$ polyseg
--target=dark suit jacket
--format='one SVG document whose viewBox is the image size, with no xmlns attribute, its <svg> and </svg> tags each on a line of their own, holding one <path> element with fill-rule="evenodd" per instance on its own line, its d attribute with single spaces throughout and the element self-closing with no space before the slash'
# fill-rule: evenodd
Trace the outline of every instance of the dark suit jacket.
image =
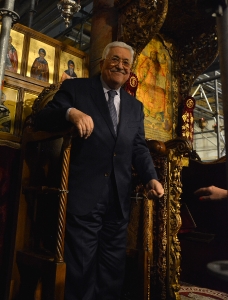
<svg viewBox="0 0 228 300">
<path fill-rule="evenodd" d="M 142 103 L 130 95 L 122 88 L 120 92 L 120 118 L 118 126 L 118 133 L 116 138 L 107 103 L 99 76 L 90 79 L 80 78 L 69 80 L 65 80 L 62 84 L 60 89 L 54 97 L 38 115 L 36 121 L 36 128 L 40 130 L 59 130 L 72 125 L 70 122 L 66 121 L 66 112 L 69 107 L 74 107 L 92 117 L 94 124 L 94 129 L 91 135 L 88 139 L 78 138 L 73 139 L 71 152 L 69 182 L 68 211 L 78 215 L 84 215 L 90 212 L 99 200 L 103 190 L 108 181 L 110 175 L 113 171 L 115 177 L 119 199 L 124 216 L 127 217 L 129 212 L 131 185 L 131 168 L 133 164 L 145 185 L 149 180 L 158 178 L 145 141 L 144 132 L 144 120 L 143 107 Z"/>
</svg>

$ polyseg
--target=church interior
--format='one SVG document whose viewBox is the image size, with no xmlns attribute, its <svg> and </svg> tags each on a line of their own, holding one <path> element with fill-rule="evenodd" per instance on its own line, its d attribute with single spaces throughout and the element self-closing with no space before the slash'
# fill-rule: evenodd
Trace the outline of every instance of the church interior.
<svg viewBox="0 0 228 300">
<path fill-rule="evenodd" d="M 123 88 L 143 103 L 144 115 L 145 138 L 160 181 L 164 188 L 164 196 L 157 201 L 148 200 L 143 185 L 133 169 L 130 219 L 128 227 L 125 280 L 121 300 L 147 300 L 228 299 L 228 199 L 217 201 L 202 201 L 193 193 L 199 188 L 213 185 L 227 190 L 226 144 L 228 111 L 225 102 L 228 92 L 226 51 L 228 47 L 228 5 L 226 0 L 81 0 L 0 0 L 0 79 L 1 84 L 0 127 L 0 300 L 63 300 L 66 269 L 64 258 L 64 241 L 69 167 L 71 143 L 77 133 L 72 129 L 59 132 L 40 132 L 35 130 L 35 119 L 40 110 L 52 99 L 64 80 L 75 78 L 90 78 L 99 74 L 103 48 L 112 41 L 122 41 L 130 45 L 135 52 L 131 73 Z"/>
</svg>

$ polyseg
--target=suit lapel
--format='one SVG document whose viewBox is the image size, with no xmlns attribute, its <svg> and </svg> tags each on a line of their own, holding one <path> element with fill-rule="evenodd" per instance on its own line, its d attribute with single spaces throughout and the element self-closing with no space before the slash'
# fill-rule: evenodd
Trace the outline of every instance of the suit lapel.
<svg viewBox="0 0 228 300">
<path fill-rule="evenodd" d="M 104 93 L 102 85 L 100 80 L 100 76 L 97 76 L 93 78 L 92 83 L 92 89 L 91 96 L 94 102 L 104 119 L 114 138 L 116 139 L 116 136 L 111 118 L 109 111 L 109 110 L 106 99 Z"/>
</svg>

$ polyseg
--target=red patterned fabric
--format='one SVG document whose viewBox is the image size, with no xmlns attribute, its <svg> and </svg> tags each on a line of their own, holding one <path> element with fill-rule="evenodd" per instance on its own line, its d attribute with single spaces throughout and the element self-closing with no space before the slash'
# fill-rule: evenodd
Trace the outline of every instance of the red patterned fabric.
<svg viewBox="0 0 228 300">
<path fill-rule="evenodd" d="M 130 72 L 130 74 L 129 78 L 126 83 L 125 82 L 124 88 L 129 94 L 135 97 L 136 97 L 136 93 L 138 85 L 138 79 L 136 75 L 132 72 Z"/>
<path fill-rule="evenodd" d="M 181 297 L 181 300 L 195 299 L 196 300 L 207 300 L 205 299 L 212 300 L 228 300 L 228 294 L 221 292 L 204 288 L 197 287 L 193 286 L 188 286 L 182 285 L 180 290 L 179 293 Z"/>
<path fill-rule="evenodd" d="M 191 142 L 193 142 L 194 125 L 194 121 L 193 112 L 195 105 L 195 100 L 193 97 L 189 96 L 185 98 L 182 112 L 182 136 L 184 137 Z"/>
</svg>

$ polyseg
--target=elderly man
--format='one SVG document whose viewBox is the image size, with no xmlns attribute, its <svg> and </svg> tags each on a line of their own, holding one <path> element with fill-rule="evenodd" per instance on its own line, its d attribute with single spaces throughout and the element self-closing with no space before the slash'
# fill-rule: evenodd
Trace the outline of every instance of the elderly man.
<svg viewBox="0 0 228 300">
<path fill-rule="evenodd" d="M 151 157 L 145 142 L 143 104 L 121 88 L 129 77 L 134 52 L 130 46 L 122 42 L 112 42 L 104 49 L 100 65 L 102 74 L 92 78 L 82 78 L 64 81 L 53 99 L 37 116 L 37 129 L 58 130 L 74 125 L 78 131 L 78 137 L 74 139 L 72 143 L 69 178 L 69 189 L 65 245 L 65 259 L 67 267 L 65 300 L 119 300 L 124 277 L 126 245 L 126 232 L 129 218 L 132 164 L 137 171 L 152 197 L 161 197 L 164 193 L 163 188 L 158 180 Z"/>
</svg>

